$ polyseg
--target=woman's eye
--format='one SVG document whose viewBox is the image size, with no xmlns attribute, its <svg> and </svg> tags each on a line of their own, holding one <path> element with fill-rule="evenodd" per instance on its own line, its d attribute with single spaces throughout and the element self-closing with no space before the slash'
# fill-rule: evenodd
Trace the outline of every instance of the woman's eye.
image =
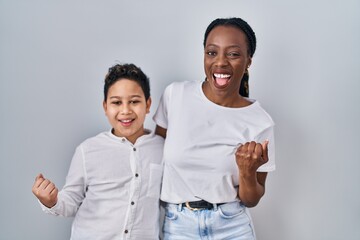
<svg viewBox="0 0 360 240">
<path fill-rule="evenodd" d="M 214 51 L 207 51 L 206 54 L 210 56 L 216 56 L 216 52 Z"/>
<path fill-rule="evenodd" d="M 231 57 L 238 57 L 241 55 L 239 53 L 235 52 L 232 52 L 228 53 L 228 56 Z"/>
</svg>

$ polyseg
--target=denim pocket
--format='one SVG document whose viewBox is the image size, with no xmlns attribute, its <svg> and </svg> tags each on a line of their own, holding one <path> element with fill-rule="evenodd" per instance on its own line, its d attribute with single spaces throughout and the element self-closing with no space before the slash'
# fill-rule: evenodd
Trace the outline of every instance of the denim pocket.
<svg viewBox="0 0 360 240">
<path fill-rule="evenodd" d="M 166 207 L 165 210 L 165 217 L 170 220 L 176 220 L 177 218 L 177 210 L 175 210 L 170 207 Z"/>
<path fill-rule="evenodd" d="M 244 213 L 245 209 L 245 207 L 238 202 L 231 202 L 233 203 L 229 203 L 218 206 L 218 210 L 221 217 L 227 219 L 235 218 L 236 217 Z"/>
</svg>

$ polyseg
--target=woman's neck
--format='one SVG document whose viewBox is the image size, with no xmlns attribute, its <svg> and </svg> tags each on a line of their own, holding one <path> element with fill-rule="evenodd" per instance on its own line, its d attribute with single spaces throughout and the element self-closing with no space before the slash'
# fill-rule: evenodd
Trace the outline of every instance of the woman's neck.
<svg viewBox="0 0 360 240">
<path fill-rule="evenodd" d="M 210 101 L 216 104 L 224 107 L 235 108 L 245 107 L 251 105 L 251 102 L 245 98 L 241 96 L 238 92 L 225 92 L 225 91 L 218 94 L 217 94 L 213 91 L 210 88 L 209 83 L 205 82 L 204 82 L 202 86 L 202 89 L 204 94 L 207 98 Z"/>
</svg>

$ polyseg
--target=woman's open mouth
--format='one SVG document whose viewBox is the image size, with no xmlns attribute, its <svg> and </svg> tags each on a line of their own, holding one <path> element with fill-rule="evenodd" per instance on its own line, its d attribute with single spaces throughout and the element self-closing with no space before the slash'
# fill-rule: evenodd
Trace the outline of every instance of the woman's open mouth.
<svg viewBox="0 0 360 240">
<path fill-rule="evenodd" d="M 229 74 L 214 73 L 213 75 L 214 83 L 215 81 L 215 86 L 219 88 L 224 88 L 228 85 L 230 81 L 231 75 Z"/>
</svg>

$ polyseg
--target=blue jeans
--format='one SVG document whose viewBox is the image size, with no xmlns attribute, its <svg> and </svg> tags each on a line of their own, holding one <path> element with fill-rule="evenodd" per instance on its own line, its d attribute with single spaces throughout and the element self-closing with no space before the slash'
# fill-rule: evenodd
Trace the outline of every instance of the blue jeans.
<svg viewBox="0 0 360 240">
<path fill-rule="evenodd" d="M 210 210 L 205 209 L 193 211 L 179 204 L 167 204 L 165 210 L 165 219 L 163 227 L 163 232 L 164 240 L 194 240 L 198 239 L 205 240 L 256 240 L 251 218 L 245 206 L 238 202 L 225 203 L 227 204 L 218 205 L 214 204 L 214 208 Z"/>
</svg>

